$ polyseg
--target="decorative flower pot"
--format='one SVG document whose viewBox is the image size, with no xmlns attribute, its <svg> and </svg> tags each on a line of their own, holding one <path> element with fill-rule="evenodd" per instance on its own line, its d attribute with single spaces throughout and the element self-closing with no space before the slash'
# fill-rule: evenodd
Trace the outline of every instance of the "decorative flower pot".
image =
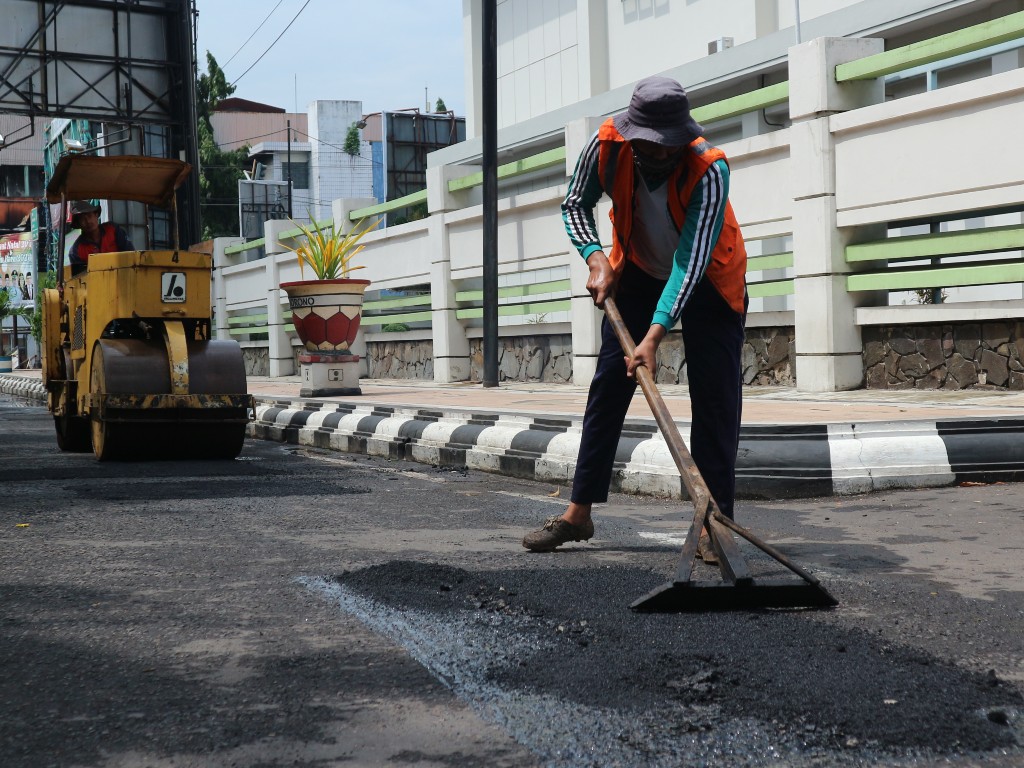
<svg viewBox="0 0 1024 768">
<path fill-rule="evenodd" d="M 313 353 L 349 353 L 360 325 L 363 294 L 370 280 L 345 279 L 288 282 L 280 285 L 288 296 L 295 330 L 306 350 Z"/>
</svg>

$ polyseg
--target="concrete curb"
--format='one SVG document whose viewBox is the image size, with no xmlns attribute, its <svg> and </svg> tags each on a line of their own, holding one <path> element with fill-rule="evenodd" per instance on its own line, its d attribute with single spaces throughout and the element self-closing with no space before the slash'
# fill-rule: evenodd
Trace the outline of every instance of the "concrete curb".
<svg viewBox="0 0 1024 768">
<path fill-rule="evenodd" d="M 47 401 L 47 392 L 41 380 L 22 376 L 10 375 L 0 375 L 0 393 L 25 398 L 45 405 Z"/>
<path fill-rule="evenodd" d="M 750 426 L 742 428 L 737 467 L 737 495 L 741 498 L 789 498 L 856 494 L 896 488 L 942 487 L 965 482 L 1024 481 L 1024 419 L 980 419 L 955 421 L 914 421 L 782 426 Z M 579 444 L 581 420 L 474 412 L 470 410 L 442 410 L 279 399 L 257 399 L 257 420 L 249 429 L 253 437 L 325 449 L 414 461 L 443 467 L 468 468 L 556 484 L 571 483 Z M 685 498 L 685 491 L 669 451 L 653 420 L 629 420 L 619 441 L 612 486 L 616 491 L 673 498 Z M 684 442 L 689 439 L 687 423 L 679 424 Z"/>
<path fill-rule="evenodd" d="M 788 498 L 847 495 L 898 488 L 944 487 L 963 482 L 1024 482 L 1024 418 L 979 418 L 956 420 L 918 420 L 790 425 L 754 425 L 742 427 L 737 466 L 737 495 L 741 498 Z M 364 403 L 257 397 L 256 422 L 248 426 L 249 437 L 454 468 L 467 468 L 561 485 L 571 483 L 578 451 L 582 419 L 570 417 L 487 412 L 474 410 L 383 406 Z M 685 498 L 685 492 L 668 448 L 652 419 L 629 419 L 618 443 L 612 490 L 670 498 Z M 46 391 L 40 379 L 0 374 L 0 392 L 46 405 Z M 688 423 L 678 423 L 684 440 L 689 441 Z"/>
</svg>

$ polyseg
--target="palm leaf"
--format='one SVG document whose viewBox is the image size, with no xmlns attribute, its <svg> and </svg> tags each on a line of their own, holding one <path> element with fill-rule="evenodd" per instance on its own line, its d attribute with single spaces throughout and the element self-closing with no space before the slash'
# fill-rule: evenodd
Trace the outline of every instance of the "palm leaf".
<svg viewBox="0 0 1024 768">
<path fill-rule="evenodd" d="M 347 277 L 350 271 L 363 267 L 352 265 L 352 259 L 366 247 L 358 242 L 365 234 L 375 228 L 381 220 L 369 221 L 365 218 L 358 221 L 349 233 L 341 234 L 332 225 L 323 227 L 311 217 L 311 227 L 293 222 L 305 238 L 305 242 L 294 247 L 282 242 L 281 245 L 295 253 L 300 267 L 300 274 L 304 277 L 304 268 L 307 264 L 313 272 L 316 279 L 323 280 Z"/>
</svg>

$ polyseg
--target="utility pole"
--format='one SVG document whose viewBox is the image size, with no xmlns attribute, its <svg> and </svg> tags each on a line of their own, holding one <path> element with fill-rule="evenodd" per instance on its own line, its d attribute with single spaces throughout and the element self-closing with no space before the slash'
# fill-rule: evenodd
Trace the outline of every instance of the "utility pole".
<svg viewBox="0 0 1024 768">
<path fill-rule="evenodd" d="M 288 204 L 288 211 L 289 219 L 294 219 L 292 187 L 293 189 L 292 176 L 291 145 L 291 135 L 290 118 L 287 122 L 287 160 Z"/>
<path fill-rule="evenodd" d="M 498 387 L 498 260 L 497 168 L 497 67 L 496 44 L 496 0 L 482 0 L 482 160 L 483 188 L 483 352 L 484 362 L 483 387 Z"/>
</svg>

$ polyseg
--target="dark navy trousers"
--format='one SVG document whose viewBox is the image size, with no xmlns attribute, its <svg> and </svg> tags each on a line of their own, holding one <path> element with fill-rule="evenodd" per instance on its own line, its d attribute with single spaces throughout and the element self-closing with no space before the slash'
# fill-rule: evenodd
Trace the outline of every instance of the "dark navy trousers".
<svg viewBox="0 0 1024 768">
<path fill-rule="evenodd" d="M 689 451 L 723 514 L 732 518 L 735 492 L 735 470 L 742 406 L 741 352 L 744 341 L 744 316 L 733 311 L 705 275 L 680 315 L 692 415 Z M 637 383 L 626 375 L 625 356 L 606 317 L 602 324 L 602 342 L 595 375 L 590 387 L 571 497 L 576 503 L 604 503 L 607 499 L 619 436 Z M 614 297 L 626 325 L 636 344 L 646 336 L 664 284 L 627 261 Z"/>
</svg>

